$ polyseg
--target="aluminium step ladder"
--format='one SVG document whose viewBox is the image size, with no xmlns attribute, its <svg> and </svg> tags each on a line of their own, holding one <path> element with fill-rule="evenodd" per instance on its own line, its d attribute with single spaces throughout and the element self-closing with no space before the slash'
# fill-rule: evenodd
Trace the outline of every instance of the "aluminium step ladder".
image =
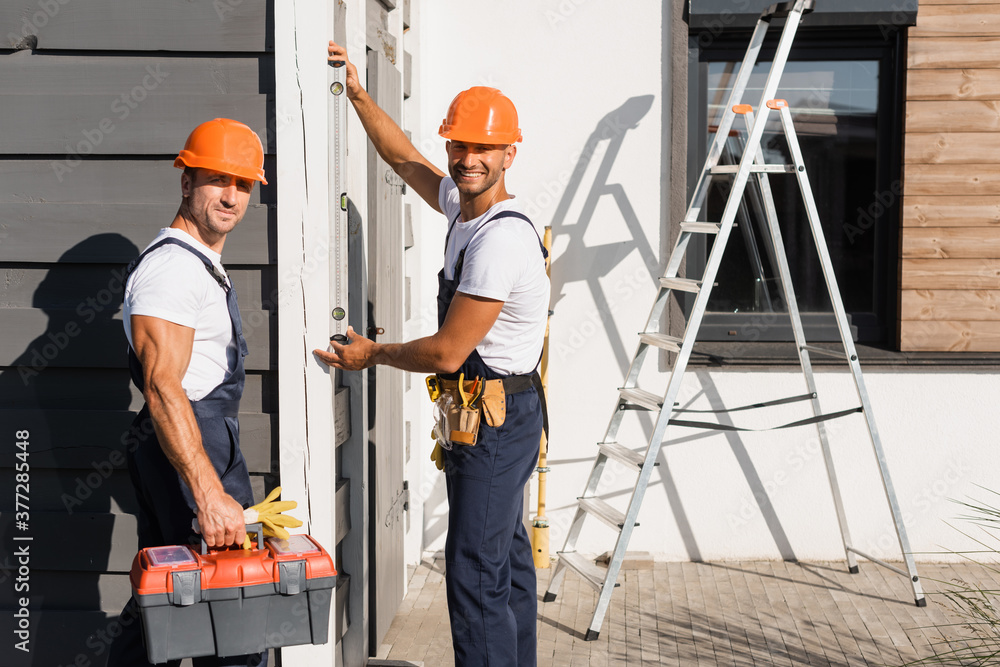
<svg viewBox="0 0 1000 667">
<path fill-rule="evenodd" d="M 909 578 L 917 606 L 926 605 L 893 487 L 809 181 L 787 102 L 774 98 L 802 15 L 812 10 L 815 0 L 795 0 L 771 6 L 759 19 L 684 219 L 680 223 L 680 232 L 634 356 L 595 462 L 543 601 L 553 601 L 569 568 L 600 593 L 586 639 L 597 640 L 654 466 L 669 425 L 745 430 L 734 426 L 684 421 L 673 417 L 680 387 L 728 240 L 738 217 L 747 225 L 746 214 L 740 211 L 752 175 L 756 182 L 749 195 L 759 194 L 767 235 L 768 254 L 778 272 L 780 293 L 786 304 L 806 385 L 807 394 L 734 409 L 730 411 L 809 400 L 814 416 L 777 428 L 816 425 L 830 485 L 849 571 L 858 572 L 857 555 Z M 902 569 L 853 548 L 824 421 L 860 412 L 864 416 L 906 568 Z M 843 347 L 842 352 L 809 345 L 805 339 L 769 183 L 769 174 L 795 174 L 805 204 L 807 221 L 817 250 Z M 821 412 L 809 354 L 831 355 L 848 361 L 860 403 L 859 407 L 826 414 Z M 740 104 L 772 19 L 786 19 L 755 118 L 751 105 Z M 626 512 L 621 512 L 597 496 L 597 488 L 609 458 L 638 470 L 638 478 Z M 587 516 L 598 518 L 619 533 L 606 570 L 575 550 Z M 675 354 L 668 385 L 663 396 L 638 388 L 639 373 L 650 349 L 661 349 Z M 626 412 L 644 410 L 658 414 L 645 452 L 635 451 L 617 442 L 618 429 Z M 678 338 L 659 331 L 660 318 L 670 296 L 675 290 L 696 295 L 683 337 Z M 761 142 L 771 111 L 778 113 L 792 160 L 791 164 L 765 164 Z M 703 277 L 697 279 L 677 276 L 690 241 L 696 235 L 715 236 Z M 712 179 L 720 175 L 734 178 L 720 223 L 699 221 Z M 743 116 L 749 133 L 737 165 L 720 164 L 737 115 Z"/>
</svg>

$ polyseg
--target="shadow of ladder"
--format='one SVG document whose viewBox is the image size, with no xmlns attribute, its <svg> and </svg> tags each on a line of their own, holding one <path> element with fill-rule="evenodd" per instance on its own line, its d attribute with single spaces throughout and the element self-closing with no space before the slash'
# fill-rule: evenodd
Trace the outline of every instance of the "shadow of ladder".
<svg viewBox="0 0 1000 667">
<path fill-rule="evenodd" d="M 917 607 L 926 605 L 867 392 L 787 102 L 773 99 L 803 14 L 812 11 L 814 0 L 796 0 L 772 6 L 761 14 L 684 219 L 680 223 L 680 232 L 638 345 L 589 478 L 543 601 L 554 601 L 568 568 L 573 570 L 600 593 L 585 639 L 594 641 L 598 637 L 638 514 L 668 425 L 732 431 L 765 430 L 673 418 L 677 396 L 735 219 L 747 217 L 742 203 L 752 174 L 755 182 L 750 191 L 751 201 L 758 197 L 770 243 L 767 249 L 780 275 L 780 287 L 788 307 L 799 358 L 807 388 L 807 394 L 730 409 L 734 412 L 809 400 L 814 416 L 774 428 L 786 428 L 816 424 L 850 573 L 858 573 L 857 555 L 909 578 Z M 862 412 L 875 454 L 906 569 L 902 569 L 860 551 L 852 546 L 824 422 Z M 768 179 L 770 174 L 796 174 L 844 350 L 834 351 L 806 343 Z M 858 407 L 825 414 L 821 412 L 809 353 L 833 356 L 848 361 L 860 403 Z M 786 19 L 755 118 L 752 106 L 740 103 L 772 19 Z M 595 494 L 609 458 L 639 471 L 627 512 L 622 513 Z M 575 550 L 587 516 L 594 516 L 619 533 L 606 570 Z M 638 376 L 651 347 L 675 353 L 667 388 L 663 396 L 638 388 Z M 616 442 L 618 429 L 626 412 L 657 413 L 656 422 L 645 452 L 635 451 Z M 696 294 L 683 337 L 679 338 L 658 331 L 663 309 L 674 291 Z M 778 111 L 793 164 L 765 164 L 761 142 L 770 111 Z M 690 239 L 697 234 L 716 236 L 701 280 L 678 276 Z M 712 179 L 718 175 L 734 178 L 720 223 L 699 221 Z M 736 116 L 743 115 L 749 135 L 737 164 L 720 165 Z"/>
</svg>

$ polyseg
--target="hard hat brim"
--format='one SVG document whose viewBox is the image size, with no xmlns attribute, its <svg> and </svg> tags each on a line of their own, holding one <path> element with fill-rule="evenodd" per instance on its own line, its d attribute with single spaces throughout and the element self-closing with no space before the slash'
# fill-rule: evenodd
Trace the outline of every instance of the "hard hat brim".
<svg viewBox="0 0 1000 667">
<path fill-rule="evenodd" d="M 254 169 L 226 162 L 213 158 L 201 158 L 186 150 L 181 150 L 174 162 L 174 167 L 181 168 L 187 167 L 209 169 L 215 171 L 253 180 L 260 181 L 263 185 L 267 185 L 263 169 Z"/>
</svg>

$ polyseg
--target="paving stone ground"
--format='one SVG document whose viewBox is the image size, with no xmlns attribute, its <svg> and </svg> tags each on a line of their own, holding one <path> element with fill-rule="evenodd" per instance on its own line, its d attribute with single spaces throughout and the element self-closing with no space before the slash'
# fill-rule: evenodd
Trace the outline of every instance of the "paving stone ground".
<svg viewBox="0 0 1000 667">
<path fill-rule="evenodd" d="M 849 575 L 843 562 L 762 562 L 670 563 L 657 562 L 642 569 L 624 569 L 597 641 L 583 640 L 596 603 L 596 592 L 570 571 L 555 602 L 542 603 L 552 569 L 538 572 L 538 666 L 578 667 L 632 665 L 697 666 L 819 666 L 823 667 L 897 665 L 934 654 L 942 637 L 961 638 L 969 634 L 941 594 L 950 580 L 959 579 L 987 590 L 1000 590 L 1000 573 L 976 564 L 917 564 L 930 604 L 921 608 L 912 603 L 912 592 L 906 578 L 862 560 L 860 574 Z M 376 664 L 440 666 L 453 665 L 442 559 L 427 559 L 411 570 L 408 592 L 378 652 Z"/>
</svg>

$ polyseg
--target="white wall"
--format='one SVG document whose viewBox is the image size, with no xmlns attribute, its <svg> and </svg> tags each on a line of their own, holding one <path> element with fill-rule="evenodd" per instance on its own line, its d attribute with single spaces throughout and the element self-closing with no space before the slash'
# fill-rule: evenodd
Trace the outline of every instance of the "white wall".
<svg viewBox="0 0 1000 667">
<path fill-rule="evenodd" d="M 419 91 L 420 126 L 413 139 L 436 163 L 444 167 L 444 147 L 435 132 L 453 95 L 471 85 L 491 85 L 502 89 L 518 106 L 524 139 L 508 178 L 509 190 L 524 200 L 539 229 L 554 225 L 553 281 L 549 394 L 552 429 L 548 502 L 553 554 L 560 546 L 605 429 L 653 297 L 662 259 L 661 198 L 669 191 L 665 168 L 670 148 L 662 97 L 669 87 L 662 54 L 667 51 L 660 1 L 646 0 L 624 3 L 607 0 L 514 0 L 469 3 L 445 0 L 419 3 L 420 48 L 414 88 Z M 630 548 L 670 559 L 800 558 L 841 560 L 844 556 L 814 426 L 767 433 L 730 434 L 672 429 L 650 486 Z M 892 476 L 917 560 L 949 559 L 943 548 L 964 549 L 971 544 L 945 523 L 964 512 L 949 498 L 991 498 L 977 484 L 999 490 L 996 409 L 1000 396 L 999 375 L 961 371 L 869 370 L 866 376 Z M 899 554 L 872 450 L 859 415 L 828 423 L 854 545 L 865 552 L 896 560 Z M 681 395 L 693 407 L 733 406 L 803 393 L 801 375 L 792 367 L 769 372 L 691 371 Z M 410 403 L 414 454 L 425 466 L 411 489 L 424 505 L 424 550 L 443 549 L 446 506 L 442 476 L 426 460 L 430 447 L 429 402 Z M 445 221 L 424 206 L 414 203 L 421 248 L 422 333 L 433 331 L 433 277 L 439 267 Z M 857 399 L 847 369 L 816 374 L 825 410 L 853 407 Z M 758 428 L 810 416 L 807 403 L 763 413 L 736 413 L 735 423 Z M 601 489 L 609 501 L 623 509 L 633 486 L 633 473 L 618 469 Z M 579 550 L 598 554 L 614 546 L 612 533 L 594 521 Z M 652 425 L 634 420 L 635 428 L 622 430 L 619 441 L 639 449 Z M 599 169 L 612 147 L 620 148 L 603 173 Z M 570 188 L 574 168 L 584 172 L 577 188 Z M 590 141 L 594 152 L 581 154 Z"/>
</svg>

